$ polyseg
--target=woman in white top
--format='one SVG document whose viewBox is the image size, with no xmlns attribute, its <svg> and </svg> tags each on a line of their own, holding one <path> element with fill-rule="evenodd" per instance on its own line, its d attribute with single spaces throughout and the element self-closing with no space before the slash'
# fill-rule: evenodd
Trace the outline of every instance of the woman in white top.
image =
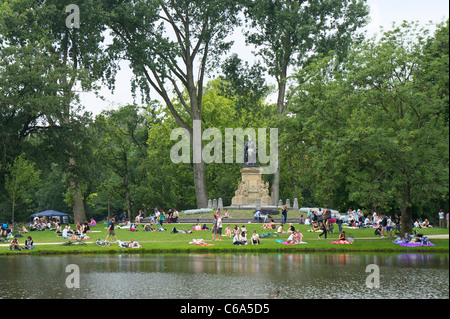
<svg viewBox="0 0 450 319">
<path fill-rule="evenodd" d="M 260 242 L 259 236 L 256 232 L 256 230 L 253 230 L 253 234 L 251 238 L 251 243 L 254 244 L 258 245 Z"/>
<path fill-rule="evenodd" d="M 66 239 L 70 236 L 68 234 L 69 228 L 67 225 L 62 232 L 62 236 L 65 240 Z"/>
</svg>

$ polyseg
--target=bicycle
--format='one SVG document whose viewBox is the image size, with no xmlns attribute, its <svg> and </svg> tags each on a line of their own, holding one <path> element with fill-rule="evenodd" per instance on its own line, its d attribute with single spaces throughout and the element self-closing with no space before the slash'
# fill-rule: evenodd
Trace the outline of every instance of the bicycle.
<svg viewBox="0 0 450 319">
<path fill-rule="evenodd" d="M 112 242 L 108 240 L 101 239 L 97 239 L 95 242 L 97 246 L 101 247 L 105 247 L 110 246 L 117 243 L 120 247 L 124 247 L 120 244 L 125 242 L 118 241 L 114 241 Z"/>
<path fill-rule="evenodd" d="M 73 239 L 69 239 L 68 241 L 61 244 L 59 245 L 68 245 L 66 246 L 73 245 L 86 245 L 86 243 L 82 238 L 78 238 L 73 241 L 71 240 Z"/>
<path fill-rule="evenodd" d="M 113 242 L 110 242 L 106 240 L 102 239 L 97 239 L 95 242 L 97 246 L 101 247 L 105 247 L 109 245 L 113 244 Z"/>
<path fill-rule="evenodd" d="M 0 243 L 10 243 L 13 238 L 9 237 L 2 237 L 4 236 L 0 237 Z"/>
</svg>

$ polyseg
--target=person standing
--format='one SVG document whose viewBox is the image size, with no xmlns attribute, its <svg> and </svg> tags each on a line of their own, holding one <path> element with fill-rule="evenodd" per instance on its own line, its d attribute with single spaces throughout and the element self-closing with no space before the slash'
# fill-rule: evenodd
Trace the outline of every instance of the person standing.
<svg viewBox="0 0 450 319">
<path fill-rule="evenodd" d="M 114 228 L 115 227 L 114 224 L 115 220 L 116 219 L 112 218 L 108 227 L 108 234 L 105 240 L 106 241 L 108 241 L 109 237 L 112 236 L 114 237 L 116 241 L 118 241 L 115 233 Z"/>
<path fill-rule="evenodd" d="M 285 224 L 287 220 L 287 211 L 288 213 L 287 207 L 285 204 L 282 208 L 282 224 Z"/>
<path fill-rule="evenodd" d="M 212 239 L 214 241 L 216 237 L 217 229 L 217 216 L 215 213 L 213 216 L 213 223 L 211 231 Z"/>
<path fill-rule="evenodd" d="M 384 215 L 380 216 L 382 217 L 381 221 L 382 231 L 381 231 L 382 233 L 381 238 L 385 238 L 385 233 L 387 230 L 387 217 Z"/>
<path fill-rule="evenodd" d="M 319 225 L 319 227 L 322 223 L 323 225 L 323 216 L 324 218 L 322 208 L 319 208 L 317 213 L 317 217 Z"/>
<path fill-rule="evenodd" d="M 440 209 L 439 213 L 438 211 L 439 221 L 439 228 L 443 228 L 445 227 L 444 224 L 444 213 L 442 209 Z"/>
<path fill-rule="evenodd" d="M 448 230 L 449 228 L 449 210 L 446 215 L 447 227 Z"/>
<path fill-rule="evenodd" d="M 159 222 L 161 226 L 161 228 L 163 228 L 164 218 L 165 220 L 165 215 L 164 211 L 161 211 L 159 214 Z"/>
<path fill-rule="evenodd" d="M 324 235 L 325 235 L 325 239 L 327 239 L 327 228 L 325 224 L 323 222 L 320 227 L 321 230 L 323 231 L 322 234 L 318 235 L 318 239 L 319 238 Z"/>
<path fill-rule="evenodd" d="M 222 238 L 222 227 L 223 229 L 222 219 L 220 215 L 218 215 L 217 218 L 217 227 L 216 236 L 216 240 L 220 240 L 221 242 Z"/>
</svg>

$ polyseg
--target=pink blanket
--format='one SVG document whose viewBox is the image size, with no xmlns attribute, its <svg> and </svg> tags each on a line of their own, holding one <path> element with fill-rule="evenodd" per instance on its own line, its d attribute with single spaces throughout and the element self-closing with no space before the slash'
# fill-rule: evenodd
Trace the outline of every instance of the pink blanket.
<svg viewBox="0 0 450 319">
<path fill-rule="evenodd" d="M 331 242 L 331 244 L 353 244 L 351 242 L 345 241 L 335 241 Z"/>
</svg>

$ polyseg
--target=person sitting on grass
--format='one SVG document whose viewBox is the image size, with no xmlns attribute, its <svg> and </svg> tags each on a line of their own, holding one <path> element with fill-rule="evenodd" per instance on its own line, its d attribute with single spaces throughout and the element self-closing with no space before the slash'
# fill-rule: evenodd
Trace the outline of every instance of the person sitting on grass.
<svg viewBox="0 0 450 319">
<path fill-rule="evenodd" d="M 298 229 L 296 232 L 296 235 L 298 243 L 302 243 L 303 235 Z"/>
<path fill-rule="evenodd" d="M 283 224 L 280 224 L 277 229 L 276 233 L 281 234 L 286 234 L 286 233 L 283 229 Z"/>
<path fill-rule="evenodd" d="M 381 236 L 382 234 L 382 227 L 380 224 L 377 229 L 376 227 L 376 229 L 374 233 L 376 236 Z"/>
<path fill-rule="evenodd" d="M 25 249 L 30 249 L 30 250 L 35 248 L 34 243 L 31 237 L 32 236 L 28 236 L 26 241 L 25 242 Z"/>
<path fill-rule="evenodd" d="M 96 221 L 92 218 L 91 217 L 90 223 L 89 223 L 91 227 L 95 227 L 97 225 Z"/>
<path fill-rule="evenodd" d="M 253 233 L 251 239 L 251 243 L 257 245 L 261 244 L 260 243 L 260 238 L 258 234 L 257 235 L 256 230 L 253 230 Z"/>
<path fill-rule="evenodd" d="M 296 235 L 295 233 L 291 233 L 286 241 L 288 243 L 293 243 L 297 244 L 298 242 L 298 238 L 297 240 Z"/>
<path fill-rule="evenodd" d="M 270 219 L 272 220 L 268 223 L 262 224 L 264 225 L 260 228 L 263 229 L 276 229 L 276 225 L 273 219 Z"/>
<path fill-rule="evenodd" d="M 248 244 L 247 233 L 247 232 L 242 231 L 241 236 L 241 242 L 244 244 L 242 245 L 246 245 Z"/>
<path fill-rule="evenodd" d="M 319 224 L 316 220 L 313 224 L 313 227 L 309 230 L 307 231 L 311 232 L 315 232 L 320 230 L 319 225 Z"/>
<path fill-rule="evenodd" d="M 232 231 L 229 224 L 228 224 L 225 230 L 225 236 L 230 237 L 234 236 L 232 235 Z"/>
<path fill-rule="evenodd" d="M 433 228 L 429 223 L 428 219 L 423 220 L 425 221 L 420 225 L 422 228 Z"/>
<path fill-rule="evenodd" d="M 63 231 L 62 230 L 62 235 L 63 239 L 68 239 L 69 237 L 69 225 L 66 225 Z"/>
<path fill-rule="evenodd" d="M 233 238 L 233 244 L 236 245 L 244 245 L 244 242 L 242 237 L 242 233 L 236 232 Z M 245 234 L 244 232 L 243 234 Z"/>
<path fill-rule="evenodd" d="M 295 228 L 291 222 L 289 226 L 289 227 L 286 233 L 289 234 L 291 234 L 295 232 Z"/>
<path fill-rule="evenodd" d="M 25 226 L 22 226 L 22 228 L 21 232 L 24 233 L 29 233 L 29 232 Z"/>
<path fill-rule="evenodd" d="M 23 251 L 23 249 L 20 245 L 17 238 L 15 238 L 11 241 L 10 246 L 10 250 L 14 251 L 19 250 L 19 251 Z"/>
<path fill-rule="evenodd" d="M 226 208 L 224 212 L 223 218 L 231 218 L 231 216 L 230 216 L 228 211 Z"/>
<path fill-rule="evenodd" d="M 344 230 L 339 236 L 338 241 L 340 243 L 349 243 L 347 239 L 347 236 Z"/>
</svg>

